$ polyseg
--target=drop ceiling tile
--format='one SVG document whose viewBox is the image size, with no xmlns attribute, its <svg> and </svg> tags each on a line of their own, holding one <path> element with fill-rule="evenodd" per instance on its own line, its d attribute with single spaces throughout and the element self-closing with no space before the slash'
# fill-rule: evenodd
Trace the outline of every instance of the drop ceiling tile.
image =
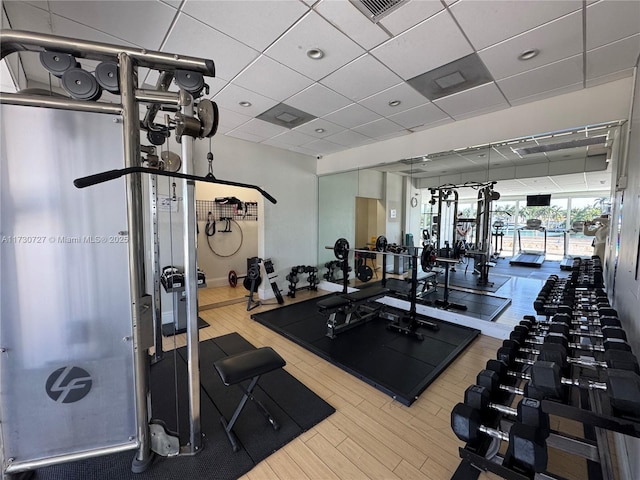
<svg viewBox="0 0 640 480">
<path fill-rule="evenodd" d="M 315 83 L 306 89 L 286 100 L 287 104 L 316 116 L 320 117 L 344 107 L 352 103 L 351 101 L 343 96 L 336 93 L 319 83 Z"/>
<path fill-rule="evenodd" d="M 299 146 L 304 145 L 316 140 L 316 137 L 303 133 L 294 129 L 295 130 L 289 130 L 283 133 L 273 137 L 269 140 L 278 143 L 282 145 L 286 145 Z"/>
<path fill-rule="evenodd" d="M 354 131 L 372 138 L 378 138 L 404 130 L 405 128 L 385 118 L 381 118 L 381 119 L 353 128 Z"/>
<path fill-rule="evenodd" d="M 208 97 L 211 98 L 217 94 L 224 87 L 228 84 L 228 82 L 216 77 L 205 77 L 205 83 L 209 88 L 209 92 Z M 145 78 L 143 69 L 139 69 L 139 78 L 142 78 L 147 88 L 156 88 L 157 83 L 159 76 L 159 71 L 155 70 L 144 69 L 147 73 Z M 179 88 L 173 80 L 169 86 L 168 91 L 174 92 L 178 92 Z"/>
<path fill-rule="evenodd" d="M 447 11 L 443 11 L 412 28 L 372 50 L 371 53 L 405 80 L 426 72 L 469 54 L 473 52 L 471 47 Z"/>
<path fill-rule="evenodd" d="M 568 93 L 579 90 L 583 88 L 583 82 L 581 81 L 576 83 L 557 88 L 558 89 L 547 90 L 530 96 L 519 98 L 515 100 L 510 100 L 511 105 L 515 106 L 540 100 Z"/>
<path fill-rule="evenodd" d="M 308 11 L 308 7 L 300 2 L 288 0 L 284 1 L 280 0 L 241 1 L 233 0 L 199 1 L 187 0 L 183 8 L 185 13 L 259 51 L 263 51 L 294 23 Z"/>
<path fill-rule="evenodd" d="M 389 35 L 376 24 L 372 22 L 366 17 L 350 2 L 343 2 L 323 0 L 314 7 L 315 11 L 321 15 L 336 27 L 364 48 L 368 50 L 378 45 L 388 39 Z"/>
<path fill-rule="evenodd" d="M 344 130 L 344 128 L 338 125 L 325 120 L 326 119 L 318 118 L 304 124 L 300 126 L 295 128 L 294 130 L 311 136 L 317 138 L 324 138 L 337 133 Z M 320 132 L 316 132 L 317 129 L 321 129 L 325 131 Z"/>
<path fill-rule="evenodd" d="M 245 132 L 254 135 L 266 138 L 270 138 L 290 130 L 285 127 L 273 124 L 259 119 L 254 118 L 234 129 L 234 132 Z"/>
<path fill-rule="evenodd" d="M 556 20 L 483 50 L 478 54 L 495 79 L 502 79 L 526 71 L 575 55 L 582 53 L 582 12 L 576 12 Z M 523 52 L 534 48 L 539 50 L 539 54 L 530 60 L 522 61 L 517 58 Z"/>
<path fill-rule="evenodd" d="M 360 100 L 392 86 L 401 83 L 402 79 L 392 72 L 375 58 L 369 54 L 365 54 L 357 59 L 341 68 L 323 79 L 320 83 L 354 101 Z"/>
<path fill-rule="evenodd" d="M 259 53 L 255 50 L 203 24 L 184 14 L 180 14 L 178 20 L 167 38 L 162 51 L 211 59 L 215 62 L 216 76 L 224 80 L 230 80 L 254 60 L 258 57 Z M 206 37 L 207 42 L 201 41 Z"/>
<path fill-rule="evenodd" d="M 381 115 L 386 116 L 392 115 L 430 102 L 427 99 L 406 83 L 401 83 L 358 102 L 358 103 L 375 112 Z M 396 100 L 402 102 L 394 107 L 389 105 L 390 102 Z"/>
<path fill-rule="evenodd" d="M 265 54 L 274 59 L 315 80 L 319 80 L 364 53 L 362 48 L 312 10 L 266 50 Z M 321 49 L 325 54 L 322 59 L 316 60 L 309 58 L 306 53 L 310 49 Z"/>
<path fill-rule="evenodd" d="M 370 138 L 362 134 L 352 130 L 347 129 L 326 138 L 326 140 L 330 141 L 337 144 L 349 147 L 353 147 L 364 144 L 370 140 Z"/>
<path fill-rule="evenodd" d="M 421 0 L 407 2 L 402 6 L 394 10 L 389 14 L 383 17 L 379 23 L 382 25 L 394 35 L 398 35 L 423 20 L 428 18 L 445 8 L 439 0 Z"/>
<path fill-rule="evenodd" d="M 449 9 L 467 35 L 474 47 L 479 50 L 526 31 L 574 11 L 581 10 L 582 6 L 582 0 L 556 1 L 522 0 L 488 1 L 460 0 Z"/>
<path fill-rule="evenodd" d="M 630 36 L 640 32 L 640 2 L 636 0 L 626 1 L 617 1 L 604 0 L 587 6 L 586 19 L 586 48 L 589 50 Z"/>
<path fill-rule="evenodd" d="M 238 127 L 243 124 L 249 121 L 252 117 L 235 112 L 219 106 L 219 129 L 221 125 L 230 128 L 228 129 L 233 129 Z"/>
<path fill-rule="evenodd" d="M 500 88 L 510 102 L 521 98 L 528 97 L 575 84 L 582 81 L 582 55 L 578 55 L 539 68 L 497 81 Z"/>
<path fill-rule="evenodd" d="M 274 100 L 232 84 L 229 84 L 213 98 L 217 105 L 240 114 L 255 117 L 279 103 Z M 252 104 L 248 107 L 243 107 L 238 104 L 242 101 L 246 101 Z"/>
<path fill-rule="evenodd" d="M 245 131 L 235 129 L 229 131 L 224 135 L 228 136 L 233 137 L 249 141 L 255 143 L 260 143 L 268 138 L 262 136 L 253 134 Z"/>
<path fill-rule="evenodd" d="M 379 115 L 355 103 L 323 117 L 326 120 L 337 124 L 347 128 L 350 128 L 370 122 L 381 118 Z"/>
<path fill-rule="evenodd" d="M 587 52 L 587 79 L 595 78 L 634 67 L 640 53 L 640 34 L 639 34 L 611 43 L 607 45 Z"/>
<path fill-rule="evenodd" d="M 163 3 L 165 3 L 174 8 L 179 8 L 183 0 L 159 0 Z"/>
<path fill-rule="evenodd" d="M 261 55 L 258 59 L 243 71 L 234 79 L 234 83 L 249 90 L 254 91 L 275 100 L 281 101 L 299 92 L 312 84 L 312 80 L 277 62 L 268 57 Z"/>
<path fill-rule="evenodd" d="M 443 120 L 451 121 L 451 118 L 435 105 L 431 103 L 427 103 L 427 104 L 407 110 L 403 112 L 389 116 L 388 118 L 394 122 L 399 124 L 408 129 L 414 130 L 422 125 L 427 126 Z"/>
<path fill-rule="evenodd" d="M 417 132 L 433 128 L 450 123 L 454 122 L 454 120 L 446 115 L 446 118 L 414 127 L 410 127 L 412 132 Z"/>
<path fill-rule="evenodd" d="M 468 90 L 435 100 L 434 103 L 447 114 L 456 119 L 466 114 L 484 111 L 488 109 L 505 108 L 509 105 L 495 83 L 491 82 Z"/>
<path fill-rule="evenodd" d="M 334 153 L 339 151 L 344 150 L 344 146 L 339 145 L 324 139 L 318 139 L 302 146 L 305 148 L 314 151 L 320 154 L 327 154 Z"/>
<path fill-rule="evenodd" d="M 121 1 L 114 0 L 106 2 L 92 2 L 60 1 L 49 2 L 49 7 L 52 13 L 66 18 L 103 32 L 107 32 L 116 37 L 142 47 L 155 50 L 159 49 L 162 41 L 176 14 L 175 9 L 161 2 L 152 2 L 135 0 Z M 153 28 L 140 28 L 146 25 Z"/>
</svg>

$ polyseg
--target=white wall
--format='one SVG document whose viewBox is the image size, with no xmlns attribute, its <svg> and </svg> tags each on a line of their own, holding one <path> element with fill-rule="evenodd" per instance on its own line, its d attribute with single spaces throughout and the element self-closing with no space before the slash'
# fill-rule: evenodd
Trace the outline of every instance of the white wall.
<svg viewBox="0 0 640 480">
<path fill-rule="evenodd" d="M 627 161 L 628 165 L 626 187 L 622 193 L 623 197 L 620 219 L 620 243 L 615 282 L 615 294 L 613 300 L 614 307 L 617 309 L 633 350 L 637 357 L 640 353 L 640 318 L 638 314 L 640 307 L 640 272 L 638 263 L 640 232 L 640 182 L 640 78 L 637 78 L 635 84 L 635 94 L 632 117 L 630 127 L 631 131 Z M 640 478 L 640 439 L 624 437 L 627 451 L 621 455 L 629 461 L 631 469 L 628 478 Z"/>
<path fill-rule="evenodd" d="M 403 176 L 387 173 L 385 185 L 386 189 L 385 197 L 386 201 L 386 236 L 389 243 L 404 244 L 403 231 L 403 211 L 404 207 L 403 186 Z M 395 211 L 395 218 L 392 218 L 393 211 Z"/>
<path fill-rule="evenodd" d="M 319 160 L 317 170 L 320 175 L 335 172 L 368 167 L 382 163 L 394 162 L 401 159 L 473 145 L 478 145 L 523 136 L 609 121 L 627 118 L 632 79 L 626 78 L 617 81 L 526 104 L 463 120 L 407 135 L 325 156 Z"/>
</svg>

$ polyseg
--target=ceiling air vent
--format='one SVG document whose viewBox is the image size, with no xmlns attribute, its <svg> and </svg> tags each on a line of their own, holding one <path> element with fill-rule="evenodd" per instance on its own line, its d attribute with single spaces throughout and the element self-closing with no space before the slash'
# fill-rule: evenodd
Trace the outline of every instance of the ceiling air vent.
<svg viewBox="0 0 640 480">
<path fill-rule="evenodd" d="M 351 3 L 373 22 L 377 22 L 383 17 L 407 2 L 407 0 L 351 0 Z"/>
</svg>

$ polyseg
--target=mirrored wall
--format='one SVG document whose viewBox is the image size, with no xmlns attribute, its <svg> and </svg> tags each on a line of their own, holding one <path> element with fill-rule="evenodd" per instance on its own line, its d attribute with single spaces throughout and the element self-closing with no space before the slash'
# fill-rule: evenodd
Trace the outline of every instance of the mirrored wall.
<svg viewBox="0 0 640 480">
<path fill-rule="evenodd" d="M 493 189 L 498 193 L 491 204 L 490 225 L 500 225 L 502 243 L 492 241 L 491 252 L 504 257 L 515 255 L 520 248 L 542 248 L 541 239 L 533 235 L 518 239 L 517 231 L 530 220 L 540 220 L 548 234 L 546 248 L 550 259 L 559 260 L 568 254 L 589 254 L 590 240 L 583 236 L 579 223 L 609 212 L 617 158 L 621 146 L 622 120 L 607 123 L 493 142 L 485 145 L 465 146 L 447 152 L 426 152 L 422 155 L 364 169 L 333 174 L 319 177 L 319 258 L 320 275 L 329 280 L 341 281 L 342 275 L 337 271 L 330 275 L 327 265 L 336 260 L 334 252 L 326 247 L 333 246 L 338 238 L 344 238 L 355 248 L 369 248 L 377 236 L 384 235 L 391 244 L 421 246 L 426 236 L 430 242 L 440 243 L 445 239 L 453 241 L 456 221 L 443 222 L 452 215 L 446 211 L 457 203 L 457 214 L 465 218 L 477 218 L 479 186 L 487 182 L 495 182 Z M 388 262 L 387 272 L 401 274 L 406 272 L 406 265 Z M 434 192 L 451 189 L 451 197 L 442 202 L 434 201 Z M 526 197 L 542 197 L 550 195 L 548 204 L 533 206 L 535 198 L 528 203 Z M 382 272 L 379 258 L 371 261 L 375 279 Z M 441 240 L 433 236 L 438 234 L 437 223 L 442 217 Z M 350 255 L 351 277 L 355 276 L 353 269 L 354 258 Z M 468 239 L 473 242 L 476 232 L 470 231 Z M 454 203 L 454 189 L 458 199 Z"/>
</svg>

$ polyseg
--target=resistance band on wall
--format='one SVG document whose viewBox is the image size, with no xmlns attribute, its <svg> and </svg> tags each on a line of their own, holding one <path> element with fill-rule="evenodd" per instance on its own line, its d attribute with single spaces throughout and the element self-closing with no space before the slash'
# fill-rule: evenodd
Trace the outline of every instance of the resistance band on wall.
<svg viewBox="0 0 640 480">
<path fill-rule="evenodd" d="M 232 223 L 236 226 L 235 231 L 239 232 L 239 241 L 237 247 L 232 253 L 224 254 L 214 249 L 211 243 L 211 239 L 216 233 L 216 221 L 212 212 L 208 212 L 205 227 L 205 235 L 210 251 L 220 258 L 226 258 L 234 256 L 239 251 L 243 244 L 243 231 L 239 224 L 234 220 L 230 218 L 221 218 L 220 220 L 225 222 L 225 228 L 217 232 L 219 236 L 222 235 L 223 241 L 219 242 L 219 244 L 225 243 L 229 244 L 229 237 L 227 234 L 235 232 L 231 227 Z M 218 245 L 219 250 L 220 245 Z"/>
</svg>

